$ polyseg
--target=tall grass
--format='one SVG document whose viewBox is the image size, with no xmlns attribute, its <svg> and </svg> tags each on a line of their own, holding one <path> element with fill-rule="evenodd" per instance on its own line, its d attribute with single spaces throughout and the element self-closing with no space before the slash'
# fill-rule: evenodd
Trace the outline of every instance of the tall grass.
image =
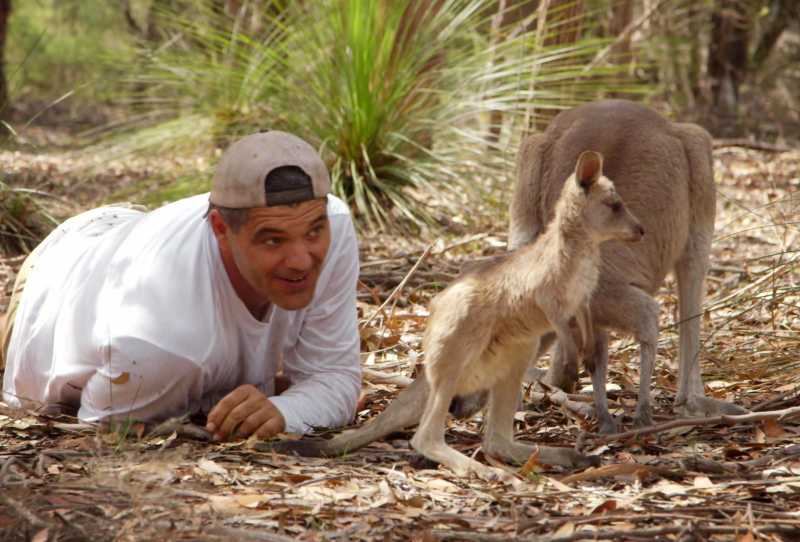
<svg viewBox="0 0 800 542">
<path fill-rule="evenodd" d="M 584 69 L 609 42 L 590 36 L 569 44 L 545 47 L 548 24 L 531 26 L 540 30 L 492 40 L 487 32 L 494 3 L 486 0 L 450 0 L 406 2 L 350 0 L 322 0 L 315 2 L 295 2 L 259 13 L 260 27 L 256 32 L 248 25 L 252 7 L 245 1 L 238 15 L 232 18 L 206 1 L 194 2 L 195 9 L 160 13 L 158 20 L 166 41 L 148 52 L 146 69 L 128 78 L 126 100 L 140 112 L 129 120 L 138 130 L 120 140 L 113 152 L 158 150 L 165 151 L 187 143 L 223 145 L 243 133 L 266 128 L 284 129 L 296 133 L 319 148 L 331 170 L 335 192 L 350 202 L 361 223 L 372 228 L 430 222 L 442 217 L 440 203 L 465 205 L 470 195 L 479 194 L 484 187 L 506 182 L 512 169 L 511 160 L 527 114 L 566 107 L 607 94 L 642 91 L 623 76 L 624 67 L 602 66 Z M 504 113 L 504 131 L 498 145 L 491 149 L 485 141 L 491 111 Z M 597 18 L 597 12 L 583 12 L 586 28 Z"/>
</svg>

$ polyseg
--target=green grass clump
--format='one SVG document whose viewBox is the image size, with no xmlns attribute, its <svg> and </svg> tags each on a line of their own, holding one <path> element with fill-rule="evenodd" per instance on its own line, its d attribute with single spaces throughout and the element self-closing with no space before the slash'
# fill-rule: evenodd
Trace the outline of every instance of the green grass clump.
<svg viewBox="0 0 800 542">
<path fill-rule="evenodd" d="M 513 169 L 512 160 L 520 135 L 538 115 L 614 93 L 642 91 L 623 75 L 628 66 L 589 65 L 609 41 L 593 37 L 592 28 L 599 19 L 598 12 L 580 11 L 585 37 L 571 43 L 547 46 L 547 37 L 560 27 L 532 24 L 533 32 L 506 32 L 496 40 L 487 31 L 496 8 L 489 0 L 443 0 L 439 2 L 366 2 L 362 0 L 322 0 L 315 2 L 275 2 L 259 11 L 246 2 L 238 13 L 230 14 L 209 0 L 187 3 L 176 0 L 155 17 L 164 41 L 140 54 L 136 70 L 130 70 L 121 96 L 135 113 L 129 120 L 128 130 L 108 146 L 109 152 L 176 152 L 187 144 L 224 146 L 241 135 L 263 129 L 282 129 L 298 134 L 320 150 L 331 172 L 335 192 L 350 203 L 361 225 L 372 229 L 448 221 L 449 208 L 466 208 L 489 190 L 506 185 Z M 501 111 L 505 119 L 498 144 L 486 143 L 490 112 Z"/>
</svg>

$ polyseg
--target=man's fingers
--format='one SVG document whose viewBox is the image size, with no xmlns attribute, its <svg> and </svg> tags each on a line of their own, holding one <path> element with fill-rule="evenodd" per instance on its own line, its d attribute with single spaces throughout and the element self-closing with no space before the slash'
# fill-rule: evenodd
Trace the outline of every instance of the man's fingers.
<svg viewBox="0 0 800 542">
<path fill-rule="evenodd" d="M 279 413 L 277 417 L 272 417 L 260 426 L 256 432 L 256 434 L 259 438 L 264 439 L 271 437 L 283 431 L 285 424 L 281 415 Z"/>
<path fill-rule="evenodd" d="M 255 396 L 251 396 L 245 401 L 241 403 L 230 411 L 222 422 L 216 432 L 224 438 L 236 434 L 238 428 L 247 418 L 258 411 L 261 406 L 261 401 L 259 397 Z"/>
<path fill-rule="evenodd" d="M 230 412 L 247 399 L 255 388 L 252 386 L 240 386 L 227 395 L 214 406 L 207 418 L 207 429 L 212 432 L 217 432 L 227 417 Z"/>
<path fill-rule="evenodd" d="M 246 438 L 255 432 L 275 415 L 272 409 L 266 408 L 265 405 L 261 405 L 261 408 L 251 414 L 241 423 L 236 431 L 236 436 Z"/>
</svg>

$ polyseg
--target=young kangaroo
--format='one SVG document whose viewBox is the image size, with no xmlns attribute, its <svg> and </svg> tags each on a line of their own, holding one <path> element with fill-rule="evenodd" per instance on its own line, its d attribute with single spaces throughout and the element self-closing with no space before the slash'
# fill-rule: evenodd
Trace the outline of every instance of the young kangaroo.
<svg viewBox="0 0 800 542">
<path fill-rule="evenodd" d="M 679 387 L 675 402 L 677 410 L 689 416 L 747 412 L 742 407 L 705 397 L 699 363 L 699 334 L 703 286 L 715 221 L 715 187 L 713 179 L 710 135 L 699 126 L 669 122 L 650 109 L 626 100 L 608 100 L 585 105 L 560 113 L 544 132 L 525 139 L 518 154 L 517 180 L 510 210 L 509 249 L 517 249 L 536 240 L 557 211 L 558 200 L 570 163 L 586 149 L 598 150 L 604 157 L 604 167 L 627 206 L 641 219 L 648 234 L 643 242 L 635 245 L 611 242 L 602 246 L 599 283 L 591 298 L 590 309 L 595 344 L 587 364 L 592 376 L 597 414 L 602 432 L 614 432 L 616 427 L 607 407 L 605 386 L 608 357 L 608 328 L 633 334 L 640 343 L 640 388 L 634 423 L 638 425 L 650 424 L 650 386 L 658 338 L 659 305 L 653 298 L 668 272 L 674 269 L 678 283 L 680 348 Z M 575 348 L 560 339 L 545 381 L 569 391 L 578 378 Z M 542 341 L 552 342 L 552 335 Z"/>
<path fill-rule="evenodd" d="M 393 400 L 381 414 L 363 426 L 345 431 L 330 439 L 306 438 L 299 440 L 258 443 L 258 448 L 311 456 L 333 457 L 352 451 L 419 422 L 427 403 L 432 402 L 425 430 L 417 431 L 415 448 L 435 461 L 441 458 L 450 466 L 462 464 L 466 458 L 444 445 L 444 413 L 452 395 L 490 389 L 492 397 L 485 450 L 515 461 L 526 461 L 532 448 L 513 441 L 511 433 L 521 380 L 531 351 L 544 331 L 554 329 L 562 336 L 570 332 L 568 323 L 573 313 L 585 303 L 597 280 L 598 244 L 607 239 L 640 239 L 642 234 L 641 225 L 625 209 L 611 182 L 602 175 L 602 156 L 591 152 L 582 155 L 571 182 L 566 183 L 560 205 L 561 213 L 542 240 L 515 253 L 509 253 L 464 271 L 449 287 L 434 299 L 425 338 L 427 369 Z M 540 447 L 540 462 L 580 468 L 598 464 L 598 458 L 584 456 L 570 449 Z M 483 401 L 462 402 L 454 414 L 468 418 L 483 406 Z M 478 466 L 479 473 L 491 475 L 491 470 L 467 459 L 467 468 Z M 583 337 L 590 330 L 578 319 Z M 430 393 L 430 377 L 436 382 L 434 395 Z M 566 344 L 575 345 L 575 340 L 565 340 Z"/>
<path fill-rule="evenodd" d="M 434 298 L 423 342 L 426 358 L 425 371 L 430 391 L 422 418 L 411 444 L 421 454 L 448 467 L 460 476 L 473 472 L 482 477 L 498 477 L 499 472 L 461 454 L 445 443 L 445 423 L 450 403 L 455 396 L 489 390 L 489 401 L 483 448 L 486 453 L 514 462 L 524 462 L 537 447 L 515 441 L 513 437 L 513 416 L 517 406 L 520 386 L 532 352 L 536 350 L 541 336 L 551 330 L 566 344 L 574 345 L 569 324 L 571 318 L 585 305 L 597 283 L 601 243 L 610 240 L 639 241 L 645 232 L 637 219 L 626 209 L 611 180 L 602 175 L 602 155 L 586 150 L 578 157 L 575 171 L 564 184 L 555 207 L 555 216 L 541 237 L 503 259 L 463 275 Z M 539 454 L 544 463 L 573 465 L 575 452 L 569 449 L 539 447 Z"/>
</svg>

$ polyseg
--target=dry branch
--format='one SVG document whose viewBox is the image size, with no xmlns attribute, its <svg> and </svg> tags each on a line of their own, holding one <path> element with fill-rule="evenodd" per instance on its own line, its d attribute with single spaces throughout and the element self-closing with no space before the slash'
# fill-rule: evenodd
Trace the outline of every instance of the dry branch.
<svg viewBox="0 0 800 542">
<path fill-rule="evenodd" d="M 413 379 L 400 374 L 388 373 L 381 371 L 365 368 L 362 369 L 363 378 L 368 381 L 373 383 L 388 384 L 392 384 L 402 388 L 407 387 L 413 382 Z"/>
<path fill-rule="evenodd" d="M 389 302 L 396 298 L 402 290 L 405 285 L 420 265 L 427 257 L 434 245 L 433 243 L 427 247 L 414 265 L 398 285 L 381 305 L 378 309 L 375 310 L 371 316 L 361 323 L 361 328 L 366 327 L 376 318 L 378 314 L 382 313 L 384 308 L 389 304 Z"/>
<path fill-rule="evenodd" d="M 765 142 L 757 141 L 744 138 L 735 138 L 733 139 L 715 139 L 713 142 L 713 148 L 717 149 L 729 147 L 738 147 L 777 153 L 789 152 L 795 149 L 786 146 L 773 144 Z"/>
<path fill-rule="evenodd" d="M 651 528 L 614 530 L 610 529 L 598 530 L 585 530 L 567 535 L 555 536 L 529 536 L 517 537 L 505 535 L 492 535 L 463 531 L 452 531 L 434 530 L 432 534 L 436 541 L 463 540 L 474 542 L 526 541 L 535 542 L 572 542 L 584 540 L 598 541 L 603 540 L 652 540 L 656 537 L 671 534 L 702 535 L 725 534 L 744 534 L 751 530 L 749 526 L 710 526 L 691 524 L 686 525 L 674 525 Z M 800 535 L 800 527 L 785 525 L 769 525 L 752 528 L 753 533 L 771 534 L 772 533 L 790 536 Z"/>
<path fill-rule="evenodd" d="M 4 504 L 21 518 L 33 527 L 37 529 L 44 529 L 50 527 L 48 523 L 42 520 L 30 511 L 20 502 L 8 495 L 0 492 L 0 503 Z"/>
<path fill-rule="evenodd" d="M 610 435 L 604 435 L 585 433 L 579 437 L 579 441 L 590 441 L 595 445 L 603 444 L 614 441 L 626 440 L 642 436 L 654 434 L 681 427 L 690 427 L 706 425 L 732 425 L 767 420 L 786 420 L 800 416 L 800 407 L 794 407 L 786 409 L 771 411 L 755 412 L 739 415 L 724 415 L 712 417 L 700 418 L 681 419 Z"/>
</svg>

